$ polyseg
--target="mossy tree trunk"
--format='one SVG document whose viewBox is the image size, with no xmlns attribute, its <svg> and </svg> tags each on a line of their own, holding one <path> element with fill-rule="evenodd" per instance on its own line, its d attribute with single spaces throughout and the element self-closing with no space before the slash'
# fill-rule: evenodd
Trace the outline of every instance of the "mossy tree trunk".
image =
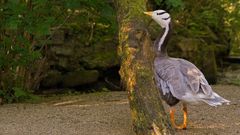
<svg viewBox="0 0 240 135">
<path fill-rule="evenodd" d="M 118 16 L 119 30 L 119 53 L 121 60 L 121 66 L 120 73 L 122 81 L 124 87 L 128 92 L 129 99 L 134 130 L 137 135 L 151 135 L 170 134 L 174 134 L 173 130 L 170 124 L 167 116 L 165 112 L 161 101 L 159 92 L 156 87 L 154 81 L 153 76 L 152 63 L 153 65 L 154 54 L 151 46 L 152 44 L 148 33 L 146 29 L 146 20 L 150 21 L 143 13 L 146 9 L 147 0 L 139 0 L 135 1 L 131 0 L 115 0 L 115 4 L 117 9 Z"/>
</svg>

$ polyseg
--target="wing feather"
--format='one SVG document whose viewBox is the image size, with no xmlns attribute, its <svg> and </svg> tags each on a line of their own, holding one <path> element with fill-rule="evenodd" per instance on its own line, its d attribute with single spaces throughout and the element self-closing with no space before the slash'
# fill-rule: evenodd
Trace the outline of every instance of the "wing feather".
<svg viewBox="0 0 240 135">
<path fill-rule="evenodd" d="M 223 103 L 227 103 L 231 102 L 221 97 L 213 91 L 211 87 L 208 83 L 203 74 L 195 65 L 183 59 L 173 58 L 156 58 L 154 62 L 155 74 L 155 79 L 158 87 L 161 88 L 161 93 L 166 96 L 171 95 L 178 99 L 178 100 L 182 100 L 186 102 L 193 103 L 197 102 L 202 101 L 212 106 L 215 106 L 220 105 Z"/>
<path fill-rule="evenodd" d="M 202 72 L 193 64 L 188 61 L 187 61 L 183 59 L 178 59 L 180 67 L 181 73 L 184 75 L 185 81 L 190 87 L 190 90 L 195 93 L 202 93 L 210 96 L 212 93 L 212 89 L 205 78 Z"/>
<path fill-rule="evenodd" d="M 181 74 L 180 70 L 178 68 L 171 59 L 164 59 L 160 60 L 156 59 L 154 63 L 155 69 L 155 79 L 158 87 L 160 87 L 162 91 L 163 95 L 164 95 L 167 93 L 171 92 L 171 94 L 175 97 L 179 99 L 181 99 L 182 96 L 185 95 L 184 87 L 185 83 L 182 81 L 184 80 L 182 75 Z"/>
<path fill-rule="evenodd" d="M 193 64 L 183 59 L 173 58 L 169 58 L 167 59 L 156 60 L 154 64 L 155 66 L 156 77 L 158 88 L 159 86 L 162 90 L 163 94 L 165 94 L 171 92 L 173 96 L 174 96 L 179 99 L 181 99 L 187 93 L 192 93 L 194 94 L 201 93 L 205 95 L 209 95 L 209 97 L 212 93 L 212 90 L 204 76 L 202 72 Z"/>
</svg>

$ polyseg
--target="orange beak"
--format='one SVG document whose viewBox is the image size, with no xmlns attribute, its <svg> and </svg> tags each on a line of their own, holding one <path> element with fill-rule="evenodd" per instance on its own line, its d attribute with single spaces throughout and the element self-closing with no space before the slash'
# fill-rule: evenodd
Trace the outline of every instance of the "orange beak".
<svg viewBox="0 0 240 135">
<path fill-rule="evenodd" d="M 144 12 L 144 14 L 151 16 L 152 16 L 153 12 Z"/>
</svg>

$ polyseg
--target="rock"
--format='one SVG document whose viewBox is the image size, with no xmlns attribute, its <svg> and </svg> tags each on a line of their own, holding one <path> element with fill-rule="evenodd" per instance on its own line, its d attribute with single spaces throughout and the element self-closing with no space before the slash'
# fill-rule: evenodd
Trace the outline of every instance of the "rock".
<svg viewBox="0 0 240 135">
<path fill-rule="evenodd" d="M 113 67 L 120 64 L 117 54 L 117 49 L 116 44 L 110 43 L 105 43 L 103 44 L 98 44 L 94 46 L 91 50 L 88 50 L 88 53 L 81 57 L 79 57 L 79 59 L 80 63 L 84 63 L 84 66 L 88 68 L 88 69 L 92 69 L 99 68 L 104 69 Z"/>
<path fill-rule="evenodd" d="M 62 77 L 61 72 L 60 72 L 56 70 L 50 70 L 49 72 L 48 70 L 47 76 L 42 80 L 41 85 L 42 87 L 47 88 L 54 88 L 58 86 L 61 82 L 62 81 Z"/>
<path fill-rule="evenodd" d="M 49 42 L 50 43 L 56 45 L 60 45 L 64 43 L 65 37 L 65 31 L 63 30 L 56 30 L 58 31 L 53 31 L 53 34 Z"/>
<path fill-rule="evenodd" d="M 64 74 L 65 72 L 74 71 L 81 68 L 84 69 L 82 65 L 79 65 L 78 61 L 79 60 L 73 57 L 58 56 L 55 60 L 51 60 L 51 62 L 49 59 L 49 62 L 52 68 L 53 66 L 55 70 L 56 69 Z"/>
<path fill-rule="evenodd" d="M 69 59 L 65 57 L 58 57 L 59 59 L 57 64 L 55 65 L 57 65 L 63 69 L 65 70 L 68 69 L 69 61 Z"/>
<path fill-rule="evenodd" d="M 57 55 L 66 56 L 70 56 L 74 55 L 73 50 L 74 49 L 66 46 L 53 46 L 52 48 L 51 46 L 51 51 L 55 53 Z"/>
<path fill-rule="evenodd" d="M 62 85 L 62 87 L 74 87 L 86 84 L 89 84 L 97 81 L 99 76 L 99 72 L 96 70 L 78 70 L 80 71 L 76 71 L 70 72 L 64 75 Z"/>
<path fill-rule="evenodd" d="M 91 44 L 87 45 L 88 39 L 83 35 L 83 31 L 67 30 L 62 30 L 64 32 L 56 33 L 49 44 L 47 51 L 47 57 L 50 70 L 57 70 L 61 74 L 60 78 L 56 79 L 58 81 L 56 85 L 63 84 L 58 87 L 64 88 L 67 87 L 73 87 L 86 84 L 97 81 L 98 76 L 103 76 L 103 70 L 107 70 L 119 65 L 119 61 L 117 53 L 117 39 L 114 39 L 114 35 L 109 35 L 101 37 L 101 42 L 91 42 Z M 39 87 L 45 87 L 49 88 L 50 86 L 54 86 L 54 82 L 48 81 L 51 76 L 43 79 L 46 84 L 40 83 L 43 84 Z M 59 79 L 61 80 L 60 84 Z M 58 39 L 60 40 L 58 43 Z"/>
</svg>

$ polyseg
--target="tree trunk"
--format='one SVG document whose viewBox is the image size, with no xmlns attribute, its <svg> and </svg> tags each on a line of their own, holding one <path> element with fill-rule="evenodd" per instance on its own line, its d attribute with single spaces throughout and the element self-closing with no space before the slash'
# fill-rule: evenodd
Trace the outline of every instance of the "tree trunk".
<svg viewBox="0 0 240 135">
<path fill-rule="evenodd" d="M 146 29 L 146 24 L 145 20 L 149 21 L 148 17 L 143 14 L 146 9 L 147 4 L 146 0 L 139 0 L 135 1 L 131 0 L 115 0 L 115 4 L 117 9 L 118 16 L 119 30 L 119 53 L 121 60 L 121 66 L 120 73 L 122 81 L 124 88 L 128 91 L 128 95 L 129 99 L 134 130 L 137 135 L 155 135 L 170 134 L 174 134 L 173 130 L 170 124 L 167 116 L 165 112 L 160 98 L 160 94 L 155 85 L 153 77 L 154 77 L 152 68 L 154 57 L 154 53 L 152 49 L 152 43 L 148 33 Z"/>
</svg>

